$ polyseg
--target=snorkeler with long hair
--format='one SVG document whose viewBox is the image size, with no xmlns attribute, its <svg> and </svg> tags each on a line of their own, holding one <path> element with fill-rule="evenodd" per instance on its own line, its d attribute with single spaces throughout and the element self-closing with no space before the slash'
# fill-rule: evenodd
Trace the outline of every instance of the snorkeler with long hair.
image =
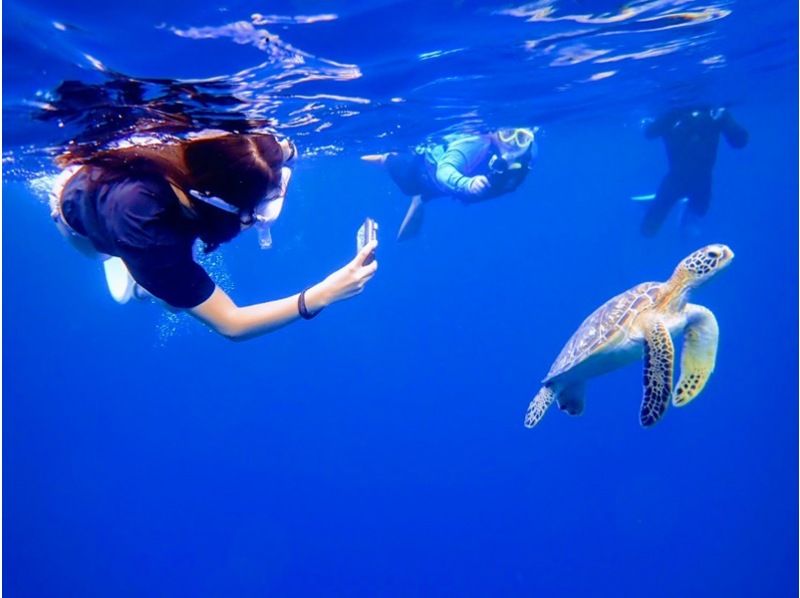
<svg viewBox="0 0 800 598">
<path fill-rule="evenodd" d="M 383 165 L 395 183 L 404 194 L 411 197 L 411 202 L 397 235 L 400 241 L 416 236 L 422 227 L 424 203 L 434 198 L 448 196 L 453 197 L 464 203 L 473 203 L 500 196 L 516 190 L 525 180 L 537 155 L 534 130 L 526 128 L 503 128 L 496 131 L 478 135 L 460 135 L 450 136 L 441 143 L 422 145 L 407 153 L 389 153 L 362 156 L 362 160 Z"/>
<path fill-rule="evenodd" d="M 266 248 L 271 244 L 270 227 L 280 215 L 297 150 L 291 141 L 268 134 L 239 134 L 215 133 L 183 141 L 106 150 L 87 156 L 64 154 L 57 162 L 64 168 L 51 193 L 51 214 L 60 232 L 81 252 L 103 259 L 110 292 L 119 303 L 151 295 L 173 309 L 185 310 L 217 332 L 231 339 L 244 339 L 270 332 L 300 318 L 310 319 L 326 306 L 359 294 L 376 272 L 378 262 L 369 260 L 377 244 L 375 240 L 362 249 L 351 262 L 319 282 L 290 297 L 239 307 L 194 259 L 193 249 L 196 239 L 203 242 L 208 253 L 252 226 L 258 230 L 259 245 Z"/>
</svg>

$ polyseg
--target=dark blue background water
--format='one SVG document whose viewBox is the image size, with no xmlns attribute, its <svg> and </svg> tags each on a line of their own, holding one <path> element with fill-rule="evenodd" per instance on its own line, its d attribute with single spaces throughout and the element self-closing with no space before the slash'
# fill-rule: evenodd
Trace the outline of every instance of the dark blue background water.
<svg viewBox="0 0 800 598">
<path fill-rule="evenodd" d="M 75 63 L 70 53 L 88 52 L 116 71 L 148 77 L 206 77 L 255 65 L 231 40 L 198 57 L 142 51 L 178 43 L 156 25 L 217 25 L 247 18 L 264 7 L 228 4 L 228 12 L 138 2 L 135 15 L 108 4 L 66 10 L 40 2 L 12 3 L 4 24 L 5 57 L 4 142 L 3 589 L 11 596 L 791 596 L 797 593 L 797 152 L 796 7 L 779 1 L 766 12 L 747 4 L 725 4 L 731 15 L 698 32 L 669 31 L 670 40 L 619 36 L 612 42 L 618 54 L 698 35 L 711 37 L 665 58 L 629 61 L 597 91 L 556 92 L 586 74 L 550 65 L 553 55 L 523 59 L 500 43 L 507 21 L 472 3 L 412 10 L 409 3 L 286 4 L 271 9 L 282 14 L 341 13 L 335 23 L 290 28 L 282 37 L 316 56 L 362 66 L 358 81 L 299 83 L 267 115 L 283 123 L 302 86 L 374 100 L 359 116 L 341 117 L 341 103 L 322 101 L 327 129 L 292 125 L 306 156 L 298 165 L 271 252 L 261 252 L 250 234 L 225 247 L 214 269 L 240 305 L 293 294 L 350 259 L 357 226 L 367 213 L 381 222 L 380 271 L 363 295 L 262 339 L 232 345 L 187 318 L 169 319 L 154 306 L 117 306 L 105 293 L 101 268 L 69 249 L 54 229 L 30 181 L 53 170 L 44 148 L 58 146 L 85 123 L 34 122 L 36 90 L 52 91 L 64 77 L 102 83 L 103 77 Z M 646 431 L 637 422 L 641 377 L 638 364 L 591 382 L 585 416 L 571 419 L 554 409 L 533 432 L 521 426 L 524 410 L 563 343 L 586 315 L 609 297 L 641 281 L 666 279 L 682 256 L 708 242 L 725 242 L 737 253 L 733 265 L 692 297 L 715 312 L 722 332 L 717 369 L 701 397 Z M 423 238 L 400 246 L 392 240 L 406 201 L 383 173 L 359 162 L 360 149 L 395 149 L 452 126 L 467 110 L 474 126 L 506 124 L 521 116 L 541 122 L 540 159 L 524 187 L 513 196 L 467 208 L 445 201 L 430 204 Z M 721 144 L 711 209 L 698 239 L 683 240 L 673 217 L 656 240 L 644 240 L 637 231 L 644 208 L 627 197 L 652 191 L 666 168 L 661 145 L 643 140 L 637 120 L 687 93 L 727 102 L 752 139 L 742 152 Z M 474 44 L 486 22 L 487 49 L 475 50 L 472 63 L 427 67 L 419 53 Z M 498 70 L 496 95 L 467 79 L 445 91 L 427 90 L 421 80 L 486 72 Z M 80 26 L 85 38 L 56 42 L 19 24 L 34 23 L 43 31 L 52 19 Z M 694 71 L 702 53 L 729 56 L 724 68 Z M 553 5 L 565 14 L 588 14 L 587 2 Z M 308 157 L 323 145 L 337 155 Z M 656 11 L 698 8 L 663 3 Z M 579 43 L 603 45 L 602 34 Z M 399 121 L 406 129 L 382 139 Z M 595 14 L 620 9 L 608 1 Z M 514 27 L 550 26 L 514 21 Z"/>
</svg>

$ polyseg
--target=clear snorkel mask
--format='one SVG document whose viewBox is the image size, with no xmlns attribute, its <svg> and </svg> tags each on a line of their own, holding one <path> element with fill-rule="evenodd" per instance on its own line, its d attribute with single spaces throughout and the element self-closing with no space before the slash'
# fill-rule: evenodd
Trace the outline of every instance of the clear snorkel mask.
<svg viewBox="0 0 800 598">
<path fill-rule="evenodd" d="M 535 133 L 537 129 L 519 128 L 509 128 L 497 130 L 497 138 L 499 142 L 501 158 L 509 163 L 521 157 L 530 149 L 535 153 Z"/>
<path fill-rule="evenodd" d="M 264 250 L 272 247 L 272 241 L 270 228 L 280 215 L 292 172 L 291 168 L 298 154 L 295 144 L 286 137 L 285 141 L 289 143 L 289 150 L 280 171 L 280 176 L 277 186 L 272 190 L 257 204 L 253 210 L 243 210 L 219 197 L 191 189 L 188 193 L 195 199 L 229 213 L 238 215 L 243 228 L 254 226 L 257 232 L 259 247 Z"/>
<path fill-rule="evenodd" d="M 489 169 L 495 174 L 503 174 L 509 171 L 521 169 L 527 164 L 531 163 L 536 158 L 537 148 L 535 141 L 535 132 L 539 129 L 516 128 L 498 129 L 497 136 L 499 153 L 490 158 Z M 530 158 L 521 160 L 528 153 Z"/>
</svg>

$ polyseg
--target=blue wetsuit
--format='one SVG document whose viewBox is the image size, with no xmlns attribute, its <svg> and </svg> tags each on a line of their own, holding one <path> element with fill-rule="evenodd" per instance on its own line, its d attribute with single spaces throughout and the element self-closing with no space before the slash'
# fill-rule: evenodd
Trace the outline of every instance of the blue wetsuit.
<svg viewBox="0 0 800 598">
<path fill-rule="evenodd" d="M 520 158 L 517 169 L 500 169 L 489 166 L 498 161 L 499 153 L 489 134 L 459 136 L 445 144 L 418 147 L 412 154 L 389 154 L 385 166 L 395 182 L 406 195 L 412 196 L 419 195 L 424 200 L 445 196 L 452 196 L 464 202 L 473 202 L 498 196 L 513 191 L 522 183 L 529 172 L 532 154 L 530 150 Z M 479 195 L 469 194 L 469 185 L 472 177 L 484 174 L 489 180 L 491 187 Z"/>
</svg>

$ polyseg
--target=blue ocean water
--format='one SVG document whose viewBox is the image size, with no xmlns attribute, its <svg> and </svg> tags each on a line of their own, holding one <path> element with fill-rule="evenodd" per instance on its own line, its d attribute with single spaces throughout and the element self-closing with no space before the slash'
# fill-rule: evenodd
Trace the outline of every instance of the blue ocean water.
<svg viewBox="0 0 800 598">
<path fill-rule="evenodd" d="M 191 3 L 142 0 L 132 7 L 94 0 L 75 5 L 42 0 L 10 1 L 5 6 L 3 126 L 3 590 L 10 596 L 711 596 L 774 597 L 798 595 L 797 4 L 691 0 L 487 2 L 340 1 Z M 382 224 L 378 274 L 361 296 L 265 337 L 235 345 L 188 319 L 145 305 L 118 306 L 106 295 L 101 268 L 70 249 L 52 226 L 44 198 L 53 156 L 70 143 L 101 144 L 130 132 L 134 121 L 178 133 L 210 126 L 270 125 L 296 139 L 302 155 L 270 251 L 263 252 L 249 233 L 213 254 L 208 267 L 240 305 L 291 295 L 350 260 L 360 220 L 369 214 Z M 700 398 L 647 430 L 638 425 L 642 366 L 635 364 L 589 383 L 586 414 L 574 419 L 552 409 L 534 431 L 522 427 L 524 411 L 559 350 L 586 315 L 608 298 L 642 281 L 666 279 L 683 256 L 711 241 L 729 244 L 737 255 L 732 265 L 692 297 L 715 312 L 722 331 L 717 369 Z M 539 159 L 524 186 L 511 196 L 468 207 L 444 200 L 430 203 L 422 238 L 401 245 L 392 239 L 408 202 L 384 173 L 359 161 L 362 153 L 396 150 L 448 133 L 517 124 L 538 126 Z M 629 196 L 652 192 L 667 168 L 662 144 L 643 139 L 639 121 L 676 105 L 699 101 L 725 104 L 750 133 L 750 144 L 740 152 L 720 143 L 711 208 L 696 239 L 680 236 L 676 212 L 654 240 L 638 234 L 644 208 Z"/>
</svg>

